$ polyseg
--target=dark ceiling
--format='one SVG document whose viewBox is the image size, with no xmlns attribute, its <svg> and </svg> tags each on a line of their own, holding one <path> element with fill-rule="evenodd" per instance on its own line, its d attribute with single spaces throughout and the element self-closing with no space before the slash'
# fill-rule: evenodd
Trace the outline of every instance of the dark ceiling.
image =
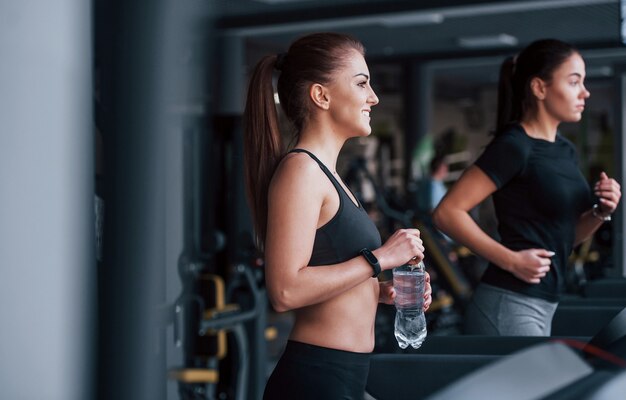
<svg viewBox="0 0 626 400">
<path fill-rule="evenodd" d="M 582 48 L 622 47 L 621 32 L 620 0 L 575 0 L 509 1 L 488 2 L 484 1 L 328 0 L 226 0 L 217 2 L 218 26 L 222 31 L 241 36 L 259 45 L 283 48 L 291 41 L 304 33 L 323 30 L 341 31 L 353 34 L 365 43 L 370 57 L 412 56 L 429 57 L 447 57 L 479 51 L 490 51 L 521 47 L 538 38 L 553 37 L 568 41 Z M 462 47 L 463 40 L 504 35 L 502 43 L 480 48 Z"/>
<path fill-rule="evenodd" d="M 609 77 L 614 63 L 626 63 L 626 52 L 622 40 L 621 0 L 472 1 L 428 0 L 407 1 L 402 0 L 214 0 L 219 33 L 242 37 L 253 54 L 253 59 L 268 52 L 283 52 L 290 42 L 299 36 L 309 32 L 329 30 L 353 34 L 365 44 L 369 61 L 379 63 L 411 59 L 424 61 L 443 60 L 441 73 L 462 68 L 466 79 L 490 81 L 494 79 L 493 66 L 506 54 L 512 54 L 534 40 L 549 37 L 565 40 L 580 48 L 587 61 L 589 76 Z M 463 43 L 478 42 L 479 47 L 469 47 Z M 473 64 L 469 59 L 481 59 Z"/>
</svg>

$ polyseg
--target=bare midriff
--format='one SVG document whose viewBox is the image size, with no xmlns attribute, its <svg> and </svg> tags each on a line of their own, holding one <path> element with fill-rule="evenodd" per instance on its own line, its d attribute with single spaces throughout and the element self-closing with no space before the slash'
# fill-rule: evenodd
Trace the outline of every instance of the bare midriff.
<svg viewBox="0 0 626 400">
<path fill-rule="evenodd" d="M 348 291 L 325 302 L 305 307 L 295 311 L 295 322 L 290 336 L 290 340 L 306 343 L 329 348 L 353 352 L 368 353 L 374 349 L 374 334 L 375 318 L 379 295 L 379 287 L 377 279 L 372 278 Z"/>
</svg>

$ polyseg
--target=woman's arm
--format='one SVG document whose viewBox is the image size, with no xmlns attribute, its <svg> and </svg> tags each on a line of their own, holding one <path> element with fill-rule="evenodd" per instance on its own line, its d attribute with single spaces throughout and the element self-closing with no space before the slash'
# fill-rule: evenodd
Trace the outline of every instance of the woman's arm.
<svg viewBox="0 0 626 400">
<path fill-rule="evenodd" d="M 269 197 L 268 223 L 265 247 L 266 277 L 269 298 L 276 311 L 285 311 L 323 302 L 345 292 L 370 279 L 373 273 L 372 266 L 361 256 L 335 265 L 308 267 L 317 227 L 332 218 L 337 210 L 328 204 L 336 194 L 326 177 L 315 162 L 304 156 L 286 157 L 278 168 L 270 186 Z M 381 247 L 372 251 L 378 259 L 383 271 L 405 263 L 414 256 L 423 257 L 423 247 L 417 229 L 407 229 L 397 232 Z"/>
<path fill-rule="evenodd" d="M 575 246 L 588 239 L 602 224 L 615 210 L 621 197 L 621 187 L 613 178 L 609 178 L 605 172 L 601 172 L 599 181 L 594 185 L 594 194 L 598 197 L 599 201 L 595 210 L 593 208 L 583 213 L 580 217 L 576 226 Z"/>
<path fill-rule="evenodd" d="M 436 226 L 446 234 L 473 251 L 503 269 L 510 272 L 523 281 L 530 283 L 538 283 L 549 269 L 550 258 L 554 253 L 544 249 L 531 249 L 520 251 L 513 251 L 500 244 L 484 232 L 469 215 L 469 211 L 493 193 L 497 188 L 494 182 L 479 168 L 471 165 L 451 188 L 433 213 L 433 218 Z"/>
</svg>

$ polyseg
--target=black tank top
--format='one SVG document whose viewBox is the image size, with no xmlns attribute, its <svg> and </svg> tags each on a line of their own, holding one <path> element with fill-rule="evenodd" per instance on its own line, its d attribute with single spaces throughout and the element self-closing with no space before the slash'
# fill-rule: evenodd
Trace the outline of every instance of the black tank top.
<svg viewBox="0 0 626 400">
<path fill-rule="evenodd" d="M 343 262 L 358 256 L 361 249 L 366 248 L 373 250 L 381 246 L 381 237 L 377 228 L 355 196 L 358 206 L 354 203 L 337 180 L 324 164 L 314 155 L 305 149 L 295 149 L 290 152 L 305 153 L 315 160 L 334 186 L 339 195 L 339 207 L 337 212 L 329 222 L 316 230 L 315 240 L 309 266 L 315 266 L 335 264 Z"/>
</svg>

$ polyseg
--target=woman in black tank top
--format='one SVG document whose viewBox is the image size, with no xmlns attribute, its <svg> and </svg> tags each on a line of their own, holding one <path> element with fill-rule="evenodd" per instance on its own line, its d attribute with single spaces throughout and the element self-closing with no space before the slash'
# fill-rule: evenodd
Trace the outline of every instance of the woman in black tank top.
<svg viewBox="0 0 626 400">
<path fill-rule="evenodd" d="M 265 56 L 255 67 L 249 86 L 244 120 L 245 139 L 246 182 L 258 246 L 264 251 L 266 264 L 265 275 L 269 298 L 274 309 L 279 312 L 294 310 L 295 322 L 285 351 L 268 382 L 264 399 L 362 399 L 369 368 L 369 354 L 374 348 L 374 321 L 378 302 L 392 303 L 395 293 L 390 285 L 380 284 L 376 278 L 381 271 L 408 263 L 422 261 L 424 248 L 417 229 L 398 230 L 382 246 L 379 233 L 362 206 L 336 173 L 335 168 L 339 153 L 345 141 L 352 137 L 363 137 L 370 134 L 370 110 L 379 102 L 369 83 L 369 74 L 361 43 L 346 35 L 320 32 L 296 40 L 285 54 Z M 277 89 L 281 107 L 297 132 L 295 149 L 286 155 L 282 146 L 272 86 L 273 73 L 278 72 Z M 424 308 L 428 308 L 431 299 L 429 283 L 426 289 Z"/>
</svg>

